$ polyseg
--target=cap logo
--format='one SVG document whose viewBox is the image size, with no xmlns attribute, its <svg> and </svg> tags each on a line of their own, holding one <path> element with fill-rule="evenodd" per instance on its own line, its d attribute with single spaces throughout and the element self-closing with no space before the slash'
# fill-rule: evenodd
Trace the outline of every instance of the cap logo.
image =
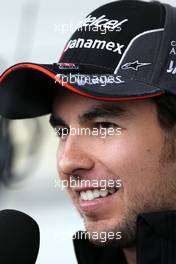
<svg viewBox="0 0 176 264">
<path fill-rule="evenodd" d="M 118 52 L 120 54 L 122 54 L 122 48 L 125 46 L 118 43 L 112 42 L 113 41 L 108 42 L 104 40 L 92 39 L 88 39 L 86 40 L 82 38 L 77 38 L 79 39 L 74 39 L 69 41 L 64 50 L 64 52 L 68 50 L 68 49 L 79 48 L 84 48 L 103 49 L 101 50 L 105 49 L 109 51 L 111 51 L 115 53 Z"/>
<path fill-rule="evenodd" d="M 97 18 L 98 17 L 92 17 L 94 16 L 90 15 L 86 17 L 81 24 L 80 27 L 93 27 L 91 26 L 98 27 L 106 27 L 104 28 L 115 30 L 116 28 L 116 31 L 121 31 L 122 29 L 121 25 L 128 21 L 128 19 L 125 19 L 121 21 L 115 19 L 113 20 L 107 18 L 106 15 L 103 15 Z"/>
<path fill-rule="evenodd" d="M 176 55 L 176 41 L 174 40 L 172 41 L 171 42 L 171 48 L 172 46 L 170 53 L 168 54 L 172 55 Z"/>
<path fill-rule="evenodd" d="M 60 69 L 68 70 L 66 69 L 70 70 L 74 70 L 77 69 L 75 70 L 79 69 L 79 66 L 75 64 L 71 63 L 58 63 L 59 70 Z"/>
<path fill-rule="evenodd" d="M 176 75 L 176 66 L 174 66 L 174 62 L 172 59 L 170 62 L 169 68 L 167 69 L 167 73 L 170 73 L 174 75 L 175 73 Z"/>
<path fill-rule="evenodd" d="M 150 63 L 140 63 L 137 59 L 135 62 L 131 62 L 124 64 L 121 68 L 121 69 L 126 70 L 131 69 L 137 71 L 138 71 L 139 68 L 145 66 L 152 64 Z"/>
</svg>

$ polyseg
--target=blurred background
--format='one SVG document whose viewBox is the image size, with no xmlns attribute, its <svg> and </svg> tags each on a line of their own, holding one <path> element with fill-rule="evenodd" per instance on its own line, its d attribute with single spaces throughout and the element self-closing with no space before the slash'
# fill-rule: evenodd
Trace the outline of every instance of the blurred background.
<svg viewBox="0 0 176 264">
<path fill-rule="evenodd" d="M 5 120 L 0 117 L 0 209 L 14 209 L 22 211 L 33 217 L 39 223 L 41 234 L 41 241 L 39 255 L 37 260 L 37 264 L 56 264 L 60 263 L 65 264 L 76 264 L 72 243 L 72 235 L 78 230 L 83 230 L 84 228 L 82 221 L 65 192 L 60 190 L 57 186 L 56 182 L 58 178 L 56 167 L 56 151 L 58 143 L 58 139 L 49 124 L 49 116 L 44 116 L 39 118 L 24 120 L 15 120 L 11 121 Z M 22 62 L 50 63 L 57 62 L 59 57 L 66 42 L 70 37 L 78 23 L 91 11 L 101 5 L 110 2 L 105 0 L 74 1 L 68 0 L 18 0 L 14 1 L 8 0 L 4 1 L 0 0 L 0 28 L 1 38 L 0 43 L 1 47 L 0 52 L 0 75 L 8 67 L 15 63 Z M 164 1 L 176 6 L 175 0 Z"/>
</svg>

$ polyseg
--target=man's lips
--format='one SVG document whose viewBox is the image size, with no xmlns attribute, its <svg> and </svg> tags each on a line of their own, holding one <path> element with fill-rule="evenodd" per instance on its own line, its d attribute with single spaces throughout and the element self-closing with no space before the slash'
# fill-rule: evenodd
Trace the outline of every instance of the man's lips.
<svg viewBox="0 0 176 264">
<path fill-rule="evenodd" d="M 94 211 L 100 209 L 102 209 L 109 206 L 110 204 L 114 199 L 116 195 L 116 191 L 114 194 L 109 195 L 105 197 L 97 198 L 93 200 L 81 200 L 81 197 L 79 200 L 79 206 L 81 210 L 81 211 L 85 212 L 89 212 Z"/>
<path fill-rule="evenodd" d="M 80 209 L 85 212 L 94 210 L 100 208 L 98 207 L 106 206 L 111 202 L 114 197 L 114 196 L 119 190 L 120 189 L 116 187 L 108 188 L 98 188 L 88 187 L 90 188 L 85 187 L 83 188 L 75 188 L 74 191 L 75 191 L 78 198 L 79 204 Z"/>
<path fill-rule="evenodd" d="M 88 186 L 74 187 L 70 188 L 73 189 L 71 190 L 78 193 L 85 192 L 90 190 L 91 191 L 98 189 L 99 190 L 103 190 L 107 189 L 109 190 L 114 188 L 115 190 L 115 188 L 120 189 L 117 187 L 115 187 L 115 185 L 112 187 L 103 187 L 101 185 L 97 186 L 96 187 L 94 186 Z"/>
</svg>

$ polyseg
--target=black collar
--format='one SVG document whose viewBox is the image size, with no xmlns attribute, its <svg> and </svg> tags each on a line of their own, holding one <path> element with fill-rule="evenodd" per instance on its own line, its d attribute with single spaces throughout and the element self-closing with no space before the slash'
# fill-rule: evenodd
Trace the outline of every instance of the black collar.
<svg viewBox="0 0 176 264">
<path fill-rule="evenodd" d="M 137 219 L 136 248 L 137 260 L 137 264 L 176 264 L 176 211 L 169 211 L 165 212 L 151 213 L 144 214 L 140 214 Z M 91 243 L 84 237 L 85 232 L 80 231 L 75 235 L 73 240 L 75 252 L 77 258 L 78 264 L 99 264 L 97 263 L 105 264 L 110 263 L 126 264 L 126 262 L 123 251 L 119 249 L 113 248 L 101 248 L 96 246 Z"/>
</svg>

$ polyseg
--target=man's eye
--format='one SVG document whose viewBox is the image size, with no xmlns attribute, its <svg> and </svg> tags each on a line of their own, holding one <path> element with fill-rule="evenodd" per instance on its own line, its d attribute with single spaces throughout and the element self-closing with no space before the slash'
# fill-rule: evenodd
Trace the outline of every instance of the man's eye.
<svg viewBox="0 0 176 264">
<path fill-rule="evenodd" d="M 109 122 L 96 122 L 94 127 L 99 129 L 106 128 L 106 129 L 111 128 L 117 127 L 117 125 L 113 123 Z"/>
</svg>

